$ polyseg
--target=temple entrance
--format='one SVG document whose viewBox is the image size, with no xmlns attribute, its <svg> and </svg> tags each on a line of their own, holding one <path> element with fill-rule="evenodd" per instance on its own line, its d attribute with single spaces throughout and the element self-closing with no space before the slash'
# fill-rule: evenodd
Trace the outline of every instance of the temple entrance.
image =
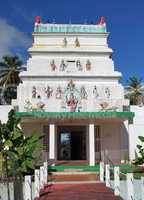
<svg viewBox="0 0 144 200">
<path fill-rule="evenodd" d="M 58 130 L 58 160 L 86 160 L 86 127 L 84 126 L 59 126 L 57 130 Z"/>
</svg>

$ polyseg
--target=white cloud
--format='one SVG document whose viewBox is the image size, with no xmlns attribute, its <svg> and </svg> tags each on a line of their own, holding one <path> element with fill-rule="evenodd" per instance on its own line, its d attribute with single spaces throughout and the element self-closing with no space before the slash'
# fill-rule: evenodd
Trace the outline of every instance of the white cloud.
<svg viewBox="0 0 144 200">
<path fill-rule="evenodd" d="M 20 48 L 25 49 L 29 47 L 31 43 L 31 39 L 24 33 L 19 30 L 15 27 L 11 25 L 8 24 L 5 19 L 0 19 L 0 58 L 1 60 L 2 56 L 12 54 L 12 49 Z"/>
</svg>

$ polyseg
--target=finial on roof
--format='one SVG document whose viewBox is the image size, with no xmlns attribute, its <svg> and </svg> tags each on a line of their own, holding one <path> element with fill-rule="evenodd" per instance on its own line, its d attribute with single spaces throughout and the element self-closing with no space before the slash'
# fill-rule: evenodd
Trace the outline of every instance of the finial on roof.
<svg viewBox="0 0 144 200">
<path fill-rule="evenodd" d="M 104 26 L 106 26 L 106 22 L 104 17 L 102 16 L 100 19 L 99 25 L 106 27 Z"/>
<path fill-rule="evenodd" d="M 36 16 L 35 19 L 35 24 L 40 24 L 41 22 L 41 17 L 40 16 Z"/>
</svg>

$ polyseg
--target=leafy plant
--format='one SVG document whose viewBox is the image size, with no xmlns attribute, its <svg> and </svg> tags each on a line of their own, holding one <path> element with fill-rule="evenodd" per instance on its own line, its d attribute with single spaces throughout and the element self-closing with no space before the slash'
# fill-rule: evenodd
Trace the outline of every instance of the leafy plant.
<svg viewBox="0 0 144 200">
<path fill-rule="evenodd" d="M 1 122 L 0 125 L 0 154 L 2 158 L 2 164 L 4 175 L 7 179 L 8 197 L 9 200 L 10 198 L 9 183 L 9 176 L 12 176 L 21 181 L 19 184 L 13 184 L 17 186 L 13 189 L 17 190 L 18 185 L 20 185 L 21 183 L 21 187 L 18 189 L 22 191 L 22 177 L 25 174 L 30 172 L 34 167 L 34 163 L 35 161 L 38 157 L 36 152 L 40 150 L 42 146 L 39 142 L 39 140 L 44 136 L 39 136 L 36 134 L 26 137 L 25 137 L 23 132 L 19 125 L 21 120 L 21 119 L 17 117 L 14 110 L 11 110 L 8 115 L 8 119 L 7 123 L 2 124 Z M 15 196 L 15 200 L 19 199 L 22 200 L 22 195 L 17 198 Z M 13 192 L 16 194 L 17 196 L 17 192 Z"/>
<path fill-rule="evenodd" d="M 144 137 L 142 136 L 140 136 L 138 137 L 141 142 L 141 145 L 137 145 L 137 147 L 139 151 L 139 155 L 137 159 L 135 160 L 135 164 L 139 165 L 144 164 Z"/>
</svg>

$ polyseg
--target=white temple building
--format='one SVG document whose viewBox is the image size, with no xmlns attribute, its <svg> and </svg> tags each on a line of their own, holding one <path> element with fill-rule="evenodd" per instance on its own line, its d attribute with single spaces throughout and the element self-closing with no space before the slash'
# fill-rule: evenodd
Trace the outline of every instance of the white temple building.
<svg viewBox="0 0 144 200">
<path fill-rule="evenodd" d="M 17 115 L 22 118 L 21 126 L 26 134 L 44 134 L 43 145 L 42 159 L 50 159 L 56 162 L 61 161 L 86 161 L 90 166 L 94 166 L 98 162 L 106 157 L 115 163 L 126 162 L 135 158 L 135 153 L 136 145 L 134 142 L 135 135 L 134 112 L 130 111 L 129 101 L 124 98 L 124 86 L 118 81 L 123 77 L 121 73 L 115 70 L 114 62 L 112 59 L 113 50 L 109 47 L 108 42 L 109 33 L 106 29 L 106 23 L 103 17 L 97 25 L 59 24 L 42 23 L 40 17 L 37 15 L 33 35 L 33 42 L 32 47 L 28 50 L 30 57 L 27 62 L 27 70 L 20 74 L 23 83 L 18 86 L 18 91 L 16 104 L 17 106 Z"/>
</svg>

